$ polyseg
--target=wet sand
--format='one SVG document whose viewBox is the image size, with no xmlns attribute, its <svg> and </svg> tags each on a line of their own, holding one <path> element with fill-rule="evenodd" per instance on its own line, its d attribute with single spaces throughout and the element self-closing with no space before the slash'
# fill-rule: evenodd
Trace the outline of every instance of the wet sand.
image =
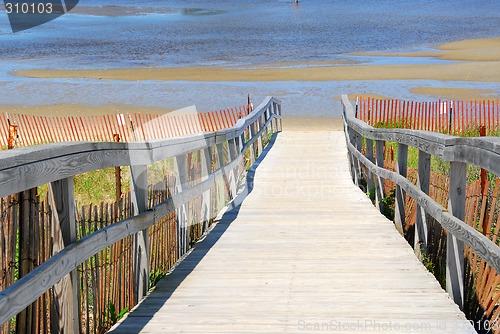
<svg viewBox="0 0 500 334">
<path fill-rule="evenodd" d="M 211 66 L 207 67 L 155 68 L 140 68 L 101 70 L 31 70 L 14 72 L 19 76 L 48 79 L 53 78 L 90 78 L 108 80 L 139 81 L 148 80 L 168 81 L 217 82 L 328 81 L 367 80 L 417 80 L 458 81 L 471 82 L 471 84 L 460 88 L 434 87 L 418 87 L 410 89 L 411 93 L 436 98 L 460 100 L 489 99 L 498 99 L 494 90 L 474 89 L 474 82 L 500 82 L 500 37 L 491 39 L 470 40 L 440 45 L 435 52 L 376 54 L 383 56 L 433 57 L 450 60 L 461 60 L 458 62 L 443 64 L 409 65 L 361 65 L 353 61 L 328 61 L 322 62 L 265 64 L 237 67 Z M 100 106 L 68 105 L 40 106 L 2 106 L 2 111 L 32 114 L 80 115 L 124 113 L 133 112 L 161 114 L 173 110 L 166 108 L 156 108 L 128 105 L 111 104 Z M 313 131 L 318 130 L 342 130 L 342 120 L 338 118 L 327 118 L 294 117 L 284 119 L 284 129 Z M 350 90 L 349 97 L 353 100 L 358 96 L 384 99 L 399 98 L 396 96 L 383 96 L 364 91 L 358 92 Z M 366 55 L 375 55 L 375 53 L 362 53 Z M 305 110 L 303 114 L 307 115 L 309 111 Z"/>
<path fill-rule="evenodd" d="M 336 81 L 359 80 L 427 80 L 480 82 L 500 82 L 500 38 L 489 39 L 471 40 L 441 45 L 436 52 L 401 53 L 363 53 L 364 55 L 397 56 L 429 56 L 449 60 L 463 60 L 465 61 L 443 64 L 393 65 L 343 65 L 327 64 L 320 66 L 316 63 L 302 63 L 302 67 L 298 67 L 296 63 L 291 63 L 292 67 L 276 67 L 264 64 L 251 68 L 239 67 L 208 66 L 169 68 L 138 68 L 95 70 L 34 70 L 16 71 L 14 75 L 33 78 L 91 78 L 95 79 L 132 81 L 143 80 L 174 81 L 178 80 L 207 82 L 214 81 L 237 82 L 246 81 Z"/>
<path fill-rule="evenodd" d="M 496 92 L 493 90 L 487 90 L 468 88 L 447 88 L 425 87 L 418 87 L 410 90 L 412 93 L 417 94 L 449 100 L 465 100 L 469 101 L 473 100 L 496 99 L 498 100 L 499 96 L 495 95 Z"/>
<path fill-rule="evenodd" d="M 414 52 L 399 52 L 391 53 L 369 52 L 353 53 L 353 55 L 370 56 L 381 56 L 390 57 L 394 56 L 401 57 L 431 57 L 443 60 L 468 61 L 500 61 L 500 38 L 486 38 L 484 39 L 466 40 L 443 44 L 437 47 L 436 51 Z"/>
<path fill-rule="evenodd" d="M 34 78 L 91 78 L 95 79 L 131 81 L 144 80 L 171 81 L 197 81 L 202 82 L 221 81 L 230 82 L 253 81 L 321 81 L 372 80 L 430 80 L 453 81 L 486 82 L 500 82 L 500 60 L 491 62 L 470 62 L 447 64 L 409 65 L 387 65 L 371 66 L 367 65 L 310 67 L 306 68 L 291 68 L 241 69 L 226 67 L 198 67 L 164 68 L 113 69 L 105 70 L 30 70 L 14 72 L 19 76 Z"/>
</svg>

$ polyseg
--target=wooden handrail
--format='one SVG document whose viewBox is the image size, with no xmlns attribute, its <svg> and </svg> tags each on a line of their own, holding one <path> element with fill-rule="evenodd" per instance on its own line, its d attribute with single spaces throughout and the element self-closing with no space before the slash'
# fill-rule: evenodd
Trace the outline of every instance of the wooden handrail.
<svg viewBox="0 0 500 334">
<path fill-rule="evenodd" d="M 4 323 L 21 311 L 72 271 L 76 270 L 77 266 L 103 249 L 131 235 L 136 235 L 170 213 L 210 190 L 217 180 L 237 171 L 246 151 L 251 150 L 251 158 L 255 153 L 254 146 L 255 142 L 262 148 L 262 136 L 281 131 L 281 101 L 268 96 L 261 105 L 231 128 L 186 137 L 137 143 L 66 143 L 50 144 L 0 152 L 0 197 L 16 193 L 43 184 L 69 178 L 88 171 L 117 166 L 145 166 L 172 156 L 178 159 L 191 152 L 201 150 L 204 154 L 211 155 L 209 148 L 227 143 L 236 149 L 236 155 L 230 155 L 231 161 L 224 165 L 220 164 L 219 168 L 213 172 L 209 171 L 201 181 L 195 185 L 184 189 L 166 201 L 150 209 L 101 229 L 68 245 L 45 262 L 4 290 L 0 292 L 0 324 Z M 236 183 L 242 175 L 232 178 L 231 189 L 236 189 Z M 250 127 L 250 137 L 246 141 L 243 134 Z M 259 130 L 252 129 L 257 121 Z M 211 157 L 205 155 L 204 159 L 210 162 Z M 137 286 L 144 282 L 135 282 Z"/>
<path fill-rule="evenodd" d="M 381 201 L 383 194 L 383 185 L 379 178 L 390 180 L 397 184 L 396 193 L 404 192 L 414 199 L 419 207 L 436 220 L 448 232 L 447 277 L 447 290 L 458 305 L 462 308 L 464 280 L 463 242 L 498 272 L 500 272 L 500 247 L 475 229 L 464 222 L 465 190 L 465 165 L 472 164 L 486 169 L 500 176 L 500 138 L 492 137 L 470 138 L 460 138 L 442 134 L 418 130 L 392 129 L 374 128 L 355 117 L 353 108 L 346 94 L 342 96 L 344 126 L 353 179 L 356 184 L 360 184 L 361 174 L 361 164 L 367 168 L 369 175 L 377 176 L 377 204 Z M 405 177 L 407 171 L 394 172 L 384 168 L 381 153 L 385 141 L 397 142 L 399 147 L 411 146 L 420 150 L 419 159 L 419 182 L 416 186 Z M 444 208 L 430 197 L 424 179 L 428 179 L 430 159 L 423 159 L 431 154 L 451 163 L 450 180 L 450 199 L 448 208 Z M 422 243 L 427 241 L 423 231 L 427 231 L 425 219 L 417 219 L 415 238 L 415 250 L 420 249 Z M 365 138 L 367 145 L 366 157 L 361 151 L 362 142 L 361 138 Z M 373 140 L 377 143 L 377 158 L 375 163 L 373 156 Z M 404 212 L 398 216 L 396 212 L 395 223 L 398 219 L 404 226 Z M 407 159 L 407 154 L 402 154 L 397 158 L 401 160 Z M 398 165 L 406 166 L 406 161 L 398 161 Z M 369 184 L 373 191 L 375 186 L 371 180 Z M 396 209 L 398 206 L 398 196 L 396 196 Z M 417 216 L 420 211 L 417 207 Z"/>
</svg>

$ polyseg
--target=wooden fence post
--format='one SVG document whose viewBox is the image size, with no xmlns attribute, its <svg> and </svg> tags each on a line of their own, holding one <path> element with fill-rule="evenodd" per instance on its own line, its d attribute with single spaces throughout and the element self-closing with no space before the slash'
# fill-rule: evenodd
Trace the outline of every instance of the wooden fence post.
<svg viewBox="0 0 500 334">
<path fill-rule="evenodd" d="M 406 198 L 406 194 L 404 190 L 396 183 L 395 204 L 395 213 L 394 220 L 396 228 L 402 236 L 404 236 L 405 216 Z M 406 178 L 407 174 L 408 149 L 407 145 L 399 143 L 398 146 L 397 172 L 402 176 Z"/>
<path fill-rule="evenodd" d="M 354 144 L 357 150 L 357 151 L 361 153 L 362 149 L 362 139 L 361 135 L 356 132 L 355 131 L 354 138 Z M 358 186 L 360 186 L 362 178 L 362 172 L 361 163 L 356 157 L 357 164 L 355 167 L 357 168 Z"/>
<path fill-rule="evenodd" d="M 250 150 L 250 159 L 251 165 L 253 165 L 255 161 L 255 148 L 254 143 L 252 143 L 249 148 Z M 255 135 L 255 128 L 254 123 L 250 124 L 249 123 L 250 131 L 250 141 Z"/>
<path fill-rule="evenodd" d="M 76 241 L 76 217 L 74 197 L 74 188 L 73 177 L 63 179 L 49 183 L 49 203 L 52 209 L 53 222 L 51 228 L 51 238 L 53 241 L 52 254 L 56 254 L 64 248 Z M 80 311 L 78 275 L 77 269 L 72 272 L 56 284 L 51 290 L 53 300 L 52 304 L 51 321 L 51 331 L 55 333 L 78 333 L 80 330 Z"/>
<path fill-rule="evenodd" d="M 426 252 L 428 243 L 428 230 L 427 215 L 424 209 L 417 204 L 416 211 L 416 217 L 414 245 L 414 251 L 417 257 L 422 261 L 423 252 Z M 419 149 L 418 164 L 418 183 L 417 185 L 421 191 L 428 195 L 430 188 L 430 177 L 431 155 Z"/>
<path fill-rule="evenodd" d="M 208 229 L 209 223 L 212 218 L 211 205 L 211 189 L 202 194 L 201 217 L 203 226 L 202 226 L 204 233 Z M 210 148 L 204 148 L 201 153 L 201 182 L 205 181 L 210 175 L 212 172 L 212 157 Z"/>
<path fill-rule="evenodd" d="M 38 245 L 34 243 L 33 232 L 34 219 L 33 215 L 34 211 L 34 203 L 36 199 L 36 187 L 19 193 L 17 196 L 19 200 L 19 252 L 18 279 L 26 275 L 34 269 L 34 265 L 35 257 L 33 253 Z M 33 303 L 18 314 L 16 318 L 16 333 L 28 333 L 36 331 L 32 326 L 33 315 L 36 317 Z"/>
<path fill-rule="evenodd" d="M 176 218 L 178 237 L 179 256 L 181 256 L 187 252 L 187 246 L 188 210 L 188 204 L 183 204 L 179 206 L 175 203 L 176 207 Z M 176 175 L 175 190 L 175 195 L 181 192 L 189 185 L 187 184 L 188 178 L 187 161 L 187 157 L 184 153 L 184 155 L 176 156 L 174 159 L 174 170 Z"/>
<path fill-rule="evenodd" d="M 372 140 L 367 138 L 366 141 L 366 156 L 369 161 L 373 163 L 374 162 L 373 149 L 373 142 Z M 368 168 L 367 171 L 367 192 L 371 195 L 374 190 L 374 185 L 373 174 Z"/>
<path fill-rule="evenodd" d="M 229 172 L 229 182 L 231 200 L 235 198 L 237 193 L 237 184 L 239 176 L 238 173 L 238 166 L 234 168 Z M 235 160 L 238 155 L 237 151 L 237 147 L 235 139 L 231 139 L 228 141 L 229 159 L 231 162 Z"/>
<path fill-rule="evenodd" d="M 447 238 L 446 276 L 446 288 L 451 297 L 460 308 L 463 309 L 464 293 L 464 243 L 452 235 L 452 233 L 448 233 Z M 449 195 L 448 210 L 450 214 L 463 221 L 465 217 L 466 183 L 466 164 L 462 162 L 451 162 L 450 169 L 450 176 Z"/>
<path fill-rule="evenodd" d="M 226 187 L 230 188 L 229 187 L 229 175 L 227 174 L 222 175 L 222 180 L 216 180 L 217 188 L 218 186 L 217 208 L 218 212 L 225 204 L 225 198 L 226 200 L 225 193 Z M 223 143 L 218 143 L 220 144 L 216 144 L 217 162 L 217 167 L 222 169 L 225 165 Z"/>
<path fill-rule="evenodd" d="M 116 192 L 116 201 L 118 201 L 121 199 L 122 193 L 122 185 L 121 172 L 121 168 L 122 167 L 119 166 L 115 167 L 115 172 Z M 113 138 L 115 142 L 120 142 L 120 135 L 115 133 L 114 135 L 113 133 Z"/>
<path fill-rule="evenodd" d="M 273 123 L 273 132 L 279 132 L 279 121 L 277 117 L 275 117 Z M 277 107 L 277 103 L 273 102 L 272 105 L 272 114 L 277 115 L 277 111 L 278 111 Z"/>
<path fill-rule="evenodd" d="M 281 104 L 276 104 L 277 106 L 277 115 L 280 117 L 278 122 L 279 126 L 278 127 L 278 131 L 282 131 L 282 113 Z"/>
<path fill-rule="evenodd" d="M 378 175 L 376 175 L 376 205 L 381 213 L 382 211 L 383 213 L 383 204 L 382 200 L 383 200 L 385 195 L 383 179 Z M 381 168 L 384 168 L 384 141 L 382 140 L 376 140 L 376 165 Z"/>
<path fill-rule="evenodd" d="M 149 252 L 148 229 L 146 229 L 136 233 L 133 237 L 133 246 L 134 256 L 133 261 L 134 283 L 134 296 L 136 304 L 146 295 L 149 287 Z M 148 194 L 147 165 L 130 165 L 131 181 L 131 200 L 133 207 L 133 215 L 135 216 L 148 210 Z"/>
<path fill-rule="evenodd" d="M 258 136 L 257 141 L 258 154 L 259 156 L 262 152 L 263 148 L 263 142 L 262 137 L 263 133 L 262 133 Z M 262 118 L 263 117 L 259 117 L 257 122 L 258 126 L 257 134 L 260 130 L 261 131 L 263 125 Z"/>
<path fill-rule="evenodd" d="M 359 166 L 359 162 L 357 158 L 352 154 L 349 153 L 352 179 L 356 186 L 359 186 L 360 175 L 358 174 L 360 169 Z M 347 131 L 349 143 L 356 147 L 357 149 L 357 145 L 356 136 L 357 136 L 356 132 L 352 129 L 348 127 Z"/>
</svg>

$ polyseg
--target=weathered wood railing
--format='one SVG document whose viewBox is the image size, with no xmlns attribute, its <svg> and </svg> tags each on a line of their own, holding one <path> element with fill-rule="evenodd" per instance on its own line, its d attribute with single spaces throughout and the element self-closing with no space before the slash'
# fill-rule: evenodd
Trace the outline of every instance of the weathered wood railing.
<svg viewBox="0 0 500 334">
<path fill-rule="evenodd" d="M 423 131 L 400 129 L 381 129 L 373 127 L 356 118 L 353 108 L 346 95 L 342 97 L 345 132 L 353 181 L 359 186 L 362 178 L 362 164 L 366 167 L 368 174 L 366 185 L 369 192 L 375 191 L 377 206 L 381 209 L 384 196 L 383 179 L 387 179 L 396 183 L 395 210 L 395 226 L 402 233 L 405 222 L 405 202 L 407 194 L 417 202 L 417 218 L 415 227 L 414 248 L 417 256 L 422 257 L 421 251 L 426 248 L 428 239 L 427 215 L 433 217 L 447 232 L 446 277 L 446 288 L 453 300 L 462 308 L 464 301 L 464 275 L 465 271 L 464 250 L 464 243 L 500 274 L 500 247 L 478 231 L 464 222 L 466 193 L 466 165 L 476 165 L 500 176 L 500 137 L 463 138 Z M 450 178 L 448 207 L 444 208 L 429 196 L 429 185 L 431 165 L 431 155 L 450 163 L 449 179 Z M 416 186 L 406 178 L 408 151 L 408 145 L 418 149 L 418 183 Z M 398 149 L 397 173 L 385 168 L 383 149 L 385 142 L 396 142 Z M 361 152 L 363 145 L 367 148 L 365 155 Z M 376 149 L 375 158 L 373 152 L 374 140 Z"/>
<path fill-rule="evenodd" d="M 246 117 L 238 121 L 234 127 L 218 131 L 171 139 L 129 143 L 93 142 L 81 142 L 50 144 L 0 152 L 0 198 L 49 183 L 49 202 L 56 211 L 55 215 L 60 227 L 60 241 L 53 241 L 61 246 L 56 254 L 0 293 L 0 324 L 4 323 L 27 307 L 40 296 L 53 287 L 59 290 L 59 309 L 64 318 L 60 320 L 59 330 L 52 328 L 53 332 L 62 331 L 69 333 L 79 332 L 79 291 L 75 278 L 77 266 L 98 252 L 127 236 L 133 236 L 134 246 L 134 296 L 137 302 L 146 295 L 149 278 L 149 246 L 147 229 L 169 213 L 176 211 L 181 247 L 187 247 L 187 222 L 186 205 L 191 200 L 202 195 L 202 208 L 197 223 L 210 221 L 210 191 L 214 185 L 222 180 L 229 189 L 231 199 L 238 193 L 238 183 L 243 177 L 243 169 L 239 167 L 247 155 L 251 163 L 263 152 L 263 141 L 274 133 L 281 131 L 281 101 L 269 96 L 265 101 Z M 131 190 L 134 216 L 101 229 L 76 241 L 73 177 L 86 172 L 115 166 L 131 166 Z M 172 198 L 147 210 L 147 166 L 161 160 L 173 157 L 177 183 L 175 193 Z M 200 150 L 202 177 L 196 185 L 190 186 L 187 181 L 187 154 Z M 223 157 L 225 147 L 229 152 L 229 159 Z"/>
</svg>

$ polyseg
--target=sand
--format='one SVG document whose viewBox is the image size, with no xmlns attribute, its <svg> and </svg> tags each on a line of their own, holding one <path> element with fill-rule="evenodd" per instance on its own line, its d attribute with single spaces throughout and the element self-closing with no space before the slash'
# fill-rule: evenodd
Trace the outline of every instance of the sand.
<svg viewBox="0 0 500 334">
<path fill-rule="evenodd" d="M 343 131 L 343 120 L 340 118 L 332 118 L 322 117 L 318 118 L 296 117 L 291 118 L 283 118 L 283 130 L 286 131 Z"/>
<path fill-rule="evenodd" d="M 264 64 L 251 68 L 239 67 L 225 67 L 219 66 L 167 68 L 140 68 L 93 70 L 34 70 L 16 71 L 15 75 L 34 78 L 91 78 L 95 79 L 132 81 L 145 80 L 172 81 L 178 80 L 207 82 L 214 81 L 258 81 L 336 81 L 359 80 L 429 80 L 452 81 L 487 82 L 500 82 L 500 38 L 472 40 L 445 44 L 438 47 L 441 51 L 422 53 L 396 53 L 376 54 L 386 56 L 399 56 L 403 55 L 414 56 L 429 56 L 451 60 L 465 60 L 460 62 L 441 64 L 398 65 L 347 65 L 307 63 L 302 63 L 303 66 L 277 67 Z"/>
<path fill-rule="evenodd" d="M 91 78 L 96 79 L 133 81 L 144 80 L 175 81 L 179 80 L 204 82 L 221 81 L 231 82 L 252 81 L 333 81 L 362 80 L 413 80 L 417 79 L 426 80 L 460 81 L 481 82 L 500 82 L 500 61 L 492 62 L 470 62 L 447 64 L 410 65 L 391 65 L 371 66 L 367 65 L 310 67 L 306 68 L 289 68 L 241 69 L 225 67 L 193 67 L 171 68 L 148 68 L 97 70 L 36 70 L 16 71 L 15 75 L 34 78 Z"/>
<path fill-rule="evenodd" d="M 498 100 L 498 96 L 496 95 L 494 90 L 487 90 L 468 88 L 447 88 L 425 87 L 417 87 L 410 90 L 412 93 L 417 94 L 434 97 L 442 99 L 453 100 L 465 100 L 469 101 L 476 100 L 483 100 L 485 99 Z"/>
<path fill-rule="evenodd" d="M 352 61 L 333 61 L 302 63 L 278 63 L 236 67 L 224 67 L 220 66 L 167 68 L 139 68 L 96 70 L 36 70 L 16 71 L 15 75 L 34 78 L 89 78 L 107 80 L 139 81 L 143 80 L 218 82 L 301 81 L 393 80 L 413 80 L 464 81 L 471 82 L 471 88 L 474 82 L 500 82 L 500 38 L 469 40 L 444 44 L 437 47 L 436 51 L 404 53 L 361 53 L 365 55 L 425 57 L 433 57 L 457 62 L 442 64 L 398 65 L 365 65 Z M 79 105 L 56 105 L 54 106 L 3 106 L 0 110 L 10 112 L 20 112 L 30 114 L 45 114 L 68 115 L 125 113 L 132 112 L 160 114 L 173 110 L 166 108 L 155 108 L 126 105 L 87 106 Z M 469 88 L 468 86 L 460 88 L 448 88 L 420 87 L 412 89 L 411 93 L 446 99 L 463 100 L 486 99 L 498 99 L 495 91 Z M 284 119 L 284 129 L 313 131 L 318 130 L 342 130 L 342 120 L 338 118 L 317 118 L 298 117 Z M 351 92 L 349 95 L 352 100 L 357 96 L 385 99 L 396 98 L 389 96 L 383 96 L 366 93 Z"/>
<path fill-rule="evenodd" d="M 366 52 L 354 53 L 354 55 L 382 56 L 389 57 L 393 56 L 402 57 L 431 57 L 444 60 L 467 61 L 500 61 L 500 38 L 487 38 L 483 39 L 466 40 L 443 44 L 437 47 L 437 51 L 417 52 L 398 52 L 394 53 Z"/>
</svg>

